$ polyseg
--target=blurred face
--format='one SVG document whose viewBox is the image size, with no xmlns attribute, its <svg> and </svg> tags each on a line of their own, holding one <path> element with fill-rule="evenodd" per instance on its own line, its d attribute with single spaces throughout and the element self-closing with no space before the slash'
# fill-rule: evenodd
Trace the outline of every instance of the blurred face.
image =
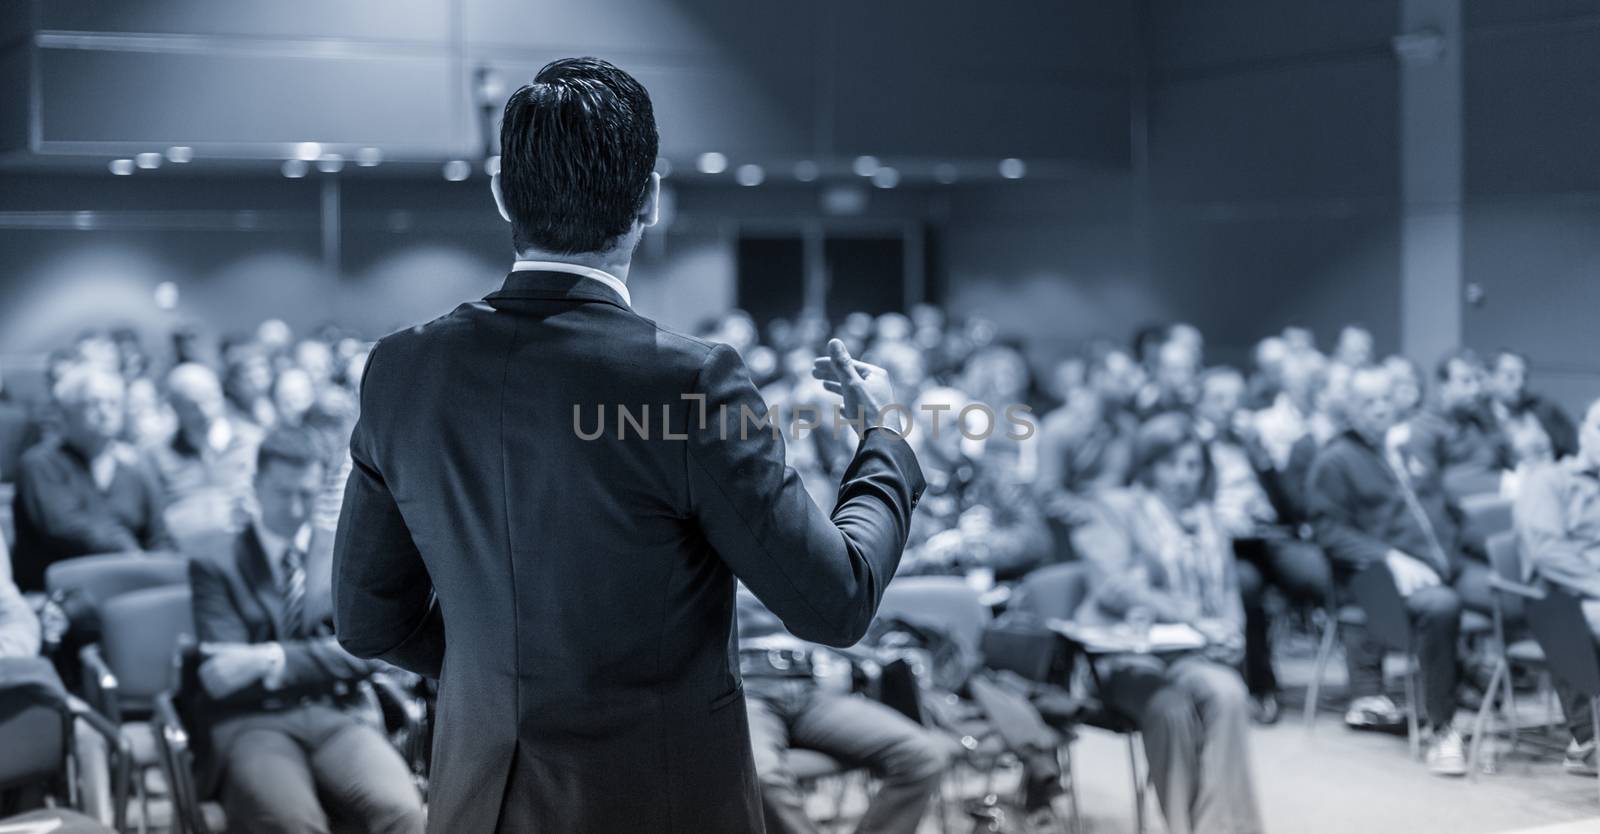
<svg viewBox="0 0 1600 834">
<path fill-rule="evenodd" d="M 1361 328 L 1346 328 L 1341 334 L 1337 351 L 1339 361 L 1352 367 L 1357 367 L 1367 364 L 1372 360 L 1373 342 L 1371 334 Z"/>
<path fill-rule="evenodd" d="M 1159 384 L 1166 390 L 1185 396 L 1192 391 L 1198 371 L 1198 356 L 1190 346 L 1184 342 L 1170 339 L 1161 349 L 1158 355 L 1157 371 Z"/>
<path fill-rule="evenodd" d="M 1232 374 L 1220 374 L 1207 377 L 1203 385 L 1200 398 L 1196 405 L 1197 416 L 1219 429 L 1225 429 L 1231 425 L 1234 416 L 1242 405 L 1245 392 L 1245 386 L 1242 378 Z"/>
<path fill-rule="evenodd" d="M 1094 382 L 1103 397 L 1112 402 L 1123 403 L 1129 401 L 1144 383 L 1144 371 L 1129 354 L 1118 351 L 1107 354 L 1104 359 Z"/>
<path fill-rule="evenodd" d="M 65 430 L 70 442 L 82 449 L 97 453 L 108 442 L 120 435 L 124 424 L 125 406 L 125 391 L 120 381 L 112 377 L 96 375 L 83 384 L 75 400 L 65 404 Z"/>
<path fill-rule="evenodd" d="M 325 381 L 331 378 L 333 366 L 333 351 L 322 341 L 307 340 L 299 343 L 295 350 L 295 360 L 297 365 L 304 370 L 315 380 Z"/>
<path fill-rule="evenodd" d="M 1408 361 L 1391 360 L 1385 363 L 1384 368 L 1389 372 L 1392 382 L 1392 396 L 1398 416 L 1408 415 L 1415 411 L 1421 403 L 1422 395 L 1421 381 L 1415 367 Z"/>
<path fill-rule="evenodd" d="M 1588 409 L 1579 430 L 1579 443 L 1580 455 L 1592 466 L 1600 466 L 1600 400 L 1596 400 Z"/>
<path fill-rule="evenodd" d="M 204 434 L 216 420 L 222 419 L 225 414 L 225 402 L 220 385 L 214 378 L 203 378 L 196 377 L 172 392 L 172 407 L 180 427 L 184 432 L 197 435 Z"/>
<path fill-rule="evenodd" d="M 1346 397 L 1347 409 L 1346 414 L 1351 428 L 1373 445 L 1381 445 L 1388 431 L 1396 421 L 1392 390 L 1392 382 L 1388 373 L 1381 370 L 1366 370 L 1357 373 L 1350 381 Z"/>
<path fill-rule="evenodd" d="M 1470 408 L 1476 404 L 1483 392 L 1482 380 L 1479 368 L 1470 362 L 1457 359 L 1448 363 L 1444 377 L 1440 382 L 1439 390 L 1440 402 L 1448 410 L 1452 411 Z"/>
<path fill-rule="evenodd" d="M 1171 506 L 1178 508 L 1188 507 L 1198 500 L 1204 475 L 1204 452 L 1199 443 L 1190 442 L 1176 448 L 1163 459 L 1155 463 L 1151 470 L 1151 488 Z"/>
<path fill-rule="evenodd" d="M 297 369 L 290 369 L 281 374 L 274 389 L 274 403 L 280 415 L 291 422 L 297 422 L 315 402 L 315 387 L 309 375 Z"/>
<path fill-rule="evenodd" d="M 282 536 L 292 536 L 308 521 L 322 482 L 323 468 L 320 462 L 301 464 L 272 459 L 257 474 L 254 482 L 262 523 L 270 531 Z"/>
<path fill-rule="evenodd" d="M 1503 354 L 1498 359 L 1489 382 L 1490 393 L 1496 400 L 1508 405 L 1514 404 L 1520 400 L 1525 390 L 1527 369 L 1524 362 L 1520 357 L 1509 354 Z"/>
</svg>

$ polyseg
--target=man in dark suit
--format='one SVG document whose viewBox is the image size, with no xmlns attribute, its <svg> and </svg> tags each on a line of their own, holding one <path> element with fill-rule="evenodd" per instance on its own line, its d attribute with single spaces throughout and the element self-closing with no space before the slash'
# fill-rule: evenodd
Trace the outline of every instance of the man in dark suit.
<svg viewBox="0 0 1600 834">
<path fill-rule="evenodd" d="M 422 832 L 424 811 L 405 762 L 378 729 L 358 714 L 358 684 L 384 664 L 357 659 L 338 646 L 327 626 L 326 604 L 319 609 L 307 598 L 308 572 L 328 567 L 312 558 L 310 515 L 323 483 L 321 450 L 304 430 L 279 429 L 260 445 L 254 482 L 260 517 L 238 535 L 230 552 L 191 561 L 190 575 L 196 631 L 205 658 L 199 670 L 211 732 L 201 767 L 206 794 L 220 781 L 230 830 L 258 834 L 310 834 L 329 831 L 329 814 L 373 832 Z"/>
<path fill-rule="evenodd" d="M 553 62 L 511 97 L 505 109 L 496 196 L 513 228 L 518 261 L 501 290 L 429 323 L 385 338 L 373 350 L 364 379 L 361 418 L 350 443 L 354 462 L 335 546 L 333 592 L 338 638 L 347 649 L 441 679 L 430 798 L 430 830 L 466 834 L 514 832 L 747 834 L 764 830 L 732 625 L 736 575 L 801 639 L 844 647 L 863 637 L 898 563 L 923 480 L 912 452 L 897 432 L 880 424 L 892 397 L 884 370 L 853 361 L 838 342 L 813 370 L 852 415 L 867 414 L 831 516 L 818 509 L 784 459 L 784 445 L 748 375 L 734 349 L 667 331 L 631 310 L 626 283 L 632 252 L 657 210 L 656 131 L 649 96 L 633 78 L 601 60 Z"/>
</svg>

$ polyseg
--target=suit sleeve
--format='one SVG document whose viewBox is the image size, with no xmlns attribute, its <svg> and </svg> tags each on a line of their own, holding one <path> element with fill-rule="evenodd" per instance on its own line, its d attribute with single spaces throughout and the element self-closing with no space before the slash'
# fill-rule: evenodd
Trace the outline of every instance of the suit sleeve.
<svg viewBox="0 0 1600 834">
<path fill-rule="evenodd" d="M 1322 458 L 1315 463 L 1310 473 L 1306 495 L 1317 542 L 1334 562 L 1351 569 L 1360 569 L 1384 559 L 1392 548 L 1361 530 L 1357 525 L 1350 508 L 1356 497 L 1347 469 L 1335 458 Z"/>
<path fill-rule="evenodd" d="M 812 502 L 796 471 L 786 465 L 782 436 L 755 423 L 767 410 L 736 352 L 720 344 L 704 359 L 695 388 L 705 401 L 689 408 L 685 462 L 691 512 L 715 552 L 745 584 L 798 638 L 837 647 L 851 646 L 867 632 L 885 588 L 899 564 L 915 506 L 926 484 L 914 454 L 900 435 L 878 428 L 867 430 L 843 476 L 839 496 L 830 516 Z"/>
<path fill-rule="evenodd" d="M 422 676 L 437 678 L 441 674 L 445 644 L 444 625 L 427 568 L 394 499 L 373 459 L 365 418 L 355 427 L 351 442 L 352 471 L 346 485 L 343 506 L 334 544 L 331 588 L 335 629 L 339 644 L 356 657 L 381 659 Z M 375 349 L 369 359 L 369 370 L 379 351 Z"/>
<path fill-rule="evenodd" d="M 1560 464 L 1551 464 L 1528 477 L 1519 491 L 1514 507 L 1514 525 L 1525 557 L 1542 578 L 1576 592 L 1588 599 L 1600 599 L 1600 571 L 1585 557 L 1583 544 L 1571 535 L 1559 486 Z"/>
</svg>

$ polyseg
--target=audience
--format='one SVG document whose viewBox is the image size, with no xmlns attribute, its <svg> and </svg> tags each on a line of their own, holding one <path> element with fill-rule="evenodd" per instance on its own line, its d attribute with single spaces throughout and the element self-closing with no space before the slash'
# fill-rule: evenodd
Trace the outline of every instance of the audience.
<svg viewBox="0 0 1600 834">
<path fill-rule="evenodd" d="M 812 312 L 762 325 L 738 310 L 707 322 L 700 332 L 736 347 L 767 402 L 786 416 L 815 407 L 818 426 L 786 436 L 787 458 L 816 501 L 828 506 L 856 434 L 828 419 L 831 396 L 808 373 L 823 340 L 835 335 L 892 375 L 927 482 L 900 573 L 958 575 L 1000 609 L 1009 583 L 1058 560 L 1091 566 L 1091 595 L 1075 616 L 1082 622 L 1138 629 L 1152 622 L 1189 623 L 1206 637 L 1205 649 L 1176 657 L 1120 656 L 1103 668 L 1103 700 L 1138 721 L 1169 831 L 1259 831 L 1245 736 L 1250 719 L 1271 723 L 1280 714 L 1272 638 L 1282 611 L 1318 610 L 1365 567 L 1385 565 L 1405 598 L 1418 638 L 1428 765 L 1434 774 L 1461 775 L 1466 761 L 1452 723 L 1470 654 L 1458 646 L 1461 610 L 1491 605 L 1479 544 L 1462 533 L 1460 502 L 1486 494 L 1513 497 L 1524 554 L 1542 578 L 1581 595 L 1600 636 L 1600 403 L 1577 430 L 1553 402 L 1527 389 L 1527 358 L 1501 350 L 1488 370 L 1468 351 L 1451 352 L 1426 381 L 1409 358 L 1377 355 L 1371 332 L 1350 325 L 1324 355 L 1308 329 L 1290 326 L 1253 346 L 1250 373 L 1208 364 L 1200 330 L 1185 323 L 1144 327 L 1131 345 L 1097 341 L 1043 366 L 1030 346 L 1006 342 L 991 321 L 948 318 L 926 304 L 905 314 L 852 314 L 832 324 Z M 372 817 L 376 830 L 418 830 L 421 807 L 401 758 L 350 704 L 376 666 L 345 655 L 328 636 L 329 542 L 351 465 L 348 446 L 366 345 L 331 328 L 301 338 L 275 319 L 217 349 L 191 327 L 174 336 L 175 365 L 144 351 L 133 332 L 87 333 L 49 359 L 50 402 L 25 407 L 0 391 L 0 481 L 15 477 L 16 540 L 0 542 L 0 560 L 24 591 L 40 591 L 48 564 L 87 553 L 180 549 L 189 555 L 205 695 L 197 731 L 213 744 L 200 774 L 221 790 L 233 831 L 317 830 L 331 817 Z M 858 830 L 914 832 L 951 752 L 897 711 L 819 680 L 816 652 L 740 596 L 740 655 L 769 829 L 811 832 L 787 752 L 803 746 L 871 767 L 883 780 Z M 1406 723 L 1403 708 L 1385 694 L 1381 649 L 1356 628 L 1345 631 L 1352 727 L 1394 729 Z M 0 654 L 39 652 L 38 607 L 0 577 Z M 1589 714 L 1563 689 L 1572 724 L 1568 769 L 1593 774 L 1596 754 Z"/>
<path fill-rule="evenodd" d="M 102 367 L 86 364 L 66 370 L 52 392 L 63 419 L 60 434 L 37 445 L 23 455 L 16 484 L 13 513 L 17 539 L 13 568 L 16 583 L 28 591 L 45 591 L 45 573 L 49 565 L 66 558 L 96 554 L 166 549 L 172 546 L 163 519 L 161 494 L 138 463 L 136 453 L 120 440 L 125 414 L 125 386 L 121 376 Z"/>
<path fill-rule="evenodd" d="M 227 550 L 194 558 L 189 565 L 196 633 L 204 658 L 198 674 L 211 705 L 210 739 L 215 758 L 205 776 L 210 784 L 220 780 L 230 830 L 246 832 L 327 832 L 330 815 L 363 825 L 361 830 L 375 832 L 421 832 L 424 828 L 423 808 L 406 764 L 379 729 L 382 719 L 364 720 L 357 712 L 359 683 L 383 665 L 354 658 L 335 642 L 328 608 L 310 605 L 307 591 L 313 508 L 324 485 L 324 453 L 307 432 L 278 428 L 261 443 L 253 481 L 258 514 Z"/>
</svg>

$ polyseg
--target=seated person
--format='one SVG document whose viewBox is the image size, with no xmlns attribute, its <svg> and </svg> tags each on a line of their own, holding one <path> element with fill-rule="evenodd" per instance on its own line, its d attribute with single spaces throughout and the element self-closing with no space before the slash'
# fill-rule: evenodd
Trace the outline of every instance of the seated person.
<svg viewBox="0 0 1600 834">
<path fill-rule="evenodd" d="M 22 454 L 40 440 L 40 428 L 30 412 L 24 405 L 13 401 L 4 385 L 4 378 L 0 375 L 0 483 L 10 483 L 16 481 L 18 468 Z"/>
<path fill-rule="evenodd" d="M 1273 665 L 1265 598 L 1269 583 L 1284 592 L 1292 601 L 1312 605 L 1323 603 L 1333 582 L 1326 558 L 1314 544 L 1301 540 L 1295 527 L 1283 523 L 1267 487 L 1279 478 L 1266 451 L 1252 436 L 1243 410 L 1247 384 L 1242 372 L 1220 366 L 1202 374 L 1196 410 L 1196 430 L 1205 441 L 1214 472 L 1214 508 L 1220 526 L 1231 539 L 1239 561 L 1236 567 L 1245 610 L 1244 675 L 1255 705 L 1254 717 L 1261 723 L 1274 723 L 1279 716 L 1278 685 Z"/>
<path fill-rule="evenodd" d="M 1514 521 L 1523 554 L 1539 577 L 1579 597 L 1592 631 L 1600 640 L 1600 400 L 1594 401 L 1587 410 L 1578 432 L 1578 453 L 1529 474 L 1514 504 Z M 1595 776 L 1597 754 L 1593 721 L 1584 696 L 1559 685 L 1573 738 L 1567 757 L 1567 770 L 1583 775 Z"/>
<path fill-rule="evenodd" d="M 994 579 L 1015 579 L 1047 561 L 1052 551 L 1050 533 L 1029 489 L 1020 481 L 1015 464 L 1002 455 L 1007 433 L 1017 431 L 998 413 L 994 424 L 986 427 L 984 415 L 959 390 L 941 387 L 924 390 L 912 412 L 916 422 L 907 437 L 917 455 L 928 484 L 911 527 L 905 559 L 901 563 L 900 574 L 990 572 Z"/>
<path fill-rule="evenodd" d="M 1501 350 L 1494 357 L 1487 384 L 1491 411 L 1502 427 L 1520 418 L 1531 421 L 1542 430 L 1556 460 L 1576 453 L 1578 444 L 1577 431 L 1570 417 L 1559 405 L 1547 397 L 1528 389 L 1528 359 L 1521 354 L 1508 350 Z"/>
<path fill-rule="evenodd" d="M 1466 768 L 1461 739 L 1452 725 L 1457 706 L 1458 665 L 1457 646 L 1463 604 L 1485 611 L 1492 607 L 1485 564 L 1466 559 L 1456 509 L 1448 503 L 1437 478 L 1424 478 L 1422 468 L 1407 460 L 1391 460 L 1384 443 L 1395 417 L 1391 374 L 1382 367 L 1357 370 L 1350 381 L 1343 409 L 1348 429 L 1321 449 L 1311 471 L 1307 495 L 1318 540 L 1340 574 L 1347 577 L 1375 564 L 1386 564 L 1406 601 L 1417 636 L 1426 725 L 1431 728 L 1427 759 L 1431 772 L 1446 776 L 1463 776 Z M 1383 691 L 1381 647 L 1352 631 L 1345 636 L 1351 689 L 1355 696 L 1345 722 L 1356 728 L 1399 725 L 1405 718 Z"/>
<path fill-rule="evenodd" d="M 1462 348 L 1441 359 L 1436 371 L 1437 384 L 1434 406 L 1418 414 L 1411 422 L 1407 446 L 1414 463 L 1422 468 L 1417 477 L 1440 479 L 1447 495 L 1455 499 L 1471 495 L 1500 492 L 1502 480 L 1513 467 L 1510 450 L 1485 401 L 1483 386 L 1484 369 L 1475 354 Z"/>
<path fill-rule="evenodd" d="M 52 391 L 63 419 L 61 435 L 41 443 L 23 455 L 14 500 L 16 534 L 15 581 L 25 591 L 44 591 L 46 569 L 56 561 L 84 555 L 171 548 L 171 542 L 163 522 L 161 496 L 130 448 L 116 440 L 122 431 L 125 405 L 124 384 L 116 374 L 90 365 L 75 365 L 65 372 Z"/>
<path fill-rule="evenodd" d="M 740 661 L 753 754 L 760 787 L 767 830 L 773 834 L 796 834 L 818 830 L 805 814 L 803 797 L 788 766 L 786 753 L 793 748 L 811 749 L 833 756 L 852 766 L 865 765 L 883 780 L 856 829 L 860 834 L 914 834 L 948 761 L 948 753 L 933 733 L 892 708 L 865 697 L 822 687 L 813 675 L 812 657 L 820 648 L 791 636 L 776 616 L 741 586 L 737 597 Z"/>
<path fill-rule="evenodd" d="M 204 790 L 220 783 L 231 832 L 326 832 L 330 815 L 362 823 L 371 832 L 423 832 L 423 807 L 405 762 L 384 736 L 351 708 L 349 695 L 357 683 L 383 666 L 352 657 L 332 637 L 327 606 L 308 605 L 309 571 L 330 571 L 328 562 L 308 561 L 311 513 L 323 482 L 323 463 L 315 442 L 301 429 L 278 429 L 261 444 L 254 482 L 259 517 L 237 535 L 230 550 L 193 560 L 190 571 L 196 632 L 205 658 L 199 670 L 215 761 L 203 765 Z"/>
<path fill-rule="evenodd" d="M 185 552 L 213 552 L 224 545 L 244 524 L 249 512 L 251 477 L 261 433 L 253 424 L 227 416 L 227 403 L 215 372 L 204 365 L 190 363 L 177 366 L 168 374 L 167 385 L 178 428 L 171 441 L 146 448 L 147 464 L 156 477 L 166 506 L 166 524 Z"/>
<path fill-rule="evenodd" d="M 1170 832 L 1249 834 L 1262 831 L 1246 741 L 1251 712 L 1246 687 L 1235 669 L 1243 643 L 1243 614 L 1230 540 L 1218 522 L 1206 493 L 1211 471 L 1204 448 L 1188 417 L 1172 412 L 1152 419 L 1135 436 L 1133 487 L 1104 496 L 1098 520 L 1079 529 L 1077 546 L 1091 567 L 1091 590 L 1076 618 L 1092 625 L 1132 621 L 1191 624 L 1209 638 L 1208 651 L 1167 661 L 1152 655 L 1115 656 L 1101 661 L 1102 696 L 1112 708 L 1135 719 L 1143 736 L 1151 775 Z"/>
</svg>

